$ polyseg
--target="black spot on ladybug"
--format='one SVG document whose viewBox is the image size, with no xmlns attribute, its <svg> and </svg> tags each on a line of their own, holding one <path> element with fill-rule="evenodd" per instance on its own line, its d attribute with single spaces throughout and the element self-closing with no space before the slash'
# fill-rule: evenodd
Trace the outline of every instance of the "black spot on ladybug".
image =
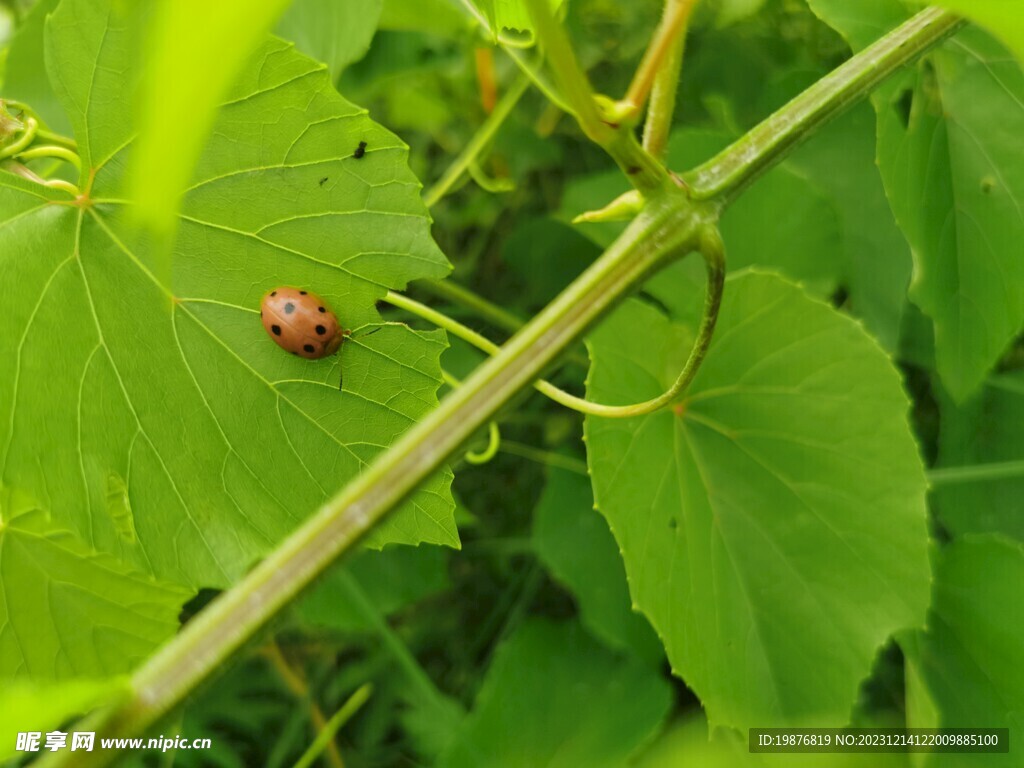
<svg viewBox="0 0 1024 768">
<path fill-rule="evenodd" d="M 282 331 L 281 332 L 281 327 L 278 325 L 272 325 L 272 331 L 276 336 L 280 336 Z"/>
<path fill-rule="evenodd" d="M 321 313 L 325 313 L 326 311 L 325 307 L 319 305 L 318 310 Z"/>
<path fill-rule="evenodd" d="M 322 325 L 317 325 L 315 328 L 316 333 L 319 335 L 324 335 L 326 332 L 326 328 Z"/>
<path fill-rule="evenodd" d="M 287 302 L 284 308 L 286 314 L 292 314 L 295 309 L 295 305 L 291 302 Z"/>
<path fill-rule="evenodd" d="M 311 344 L 305 344 L 303 347 L 304 351 L 308 353 L 312 353 L 315 351 L 315 347 Z"/>
<path fill-rule="evenodd" d="M 277 291 L 275 290 L 276 291 L 272 291 L 270 295 L 272 296 L 276 296 L 277 295 Z"/>
<path fill-rule="evenodd" d="M 357 147 L 354 152 L 353 157 L 356 159 L 361 159 L 365 155 L 365 151 L 367 147 L 367 143 L 364 141 L 360 141 Z"/>
<path fill-rule="evenodd" d="M 307 295 L 307 291 L 303 290 L 301 292 L 300 290 L 300 295 Z"/>
<path fill-rule="evenodd" d="M 324 176 L 326 177 L 322 177 L 319 181 L 319 186 L 323 186 L 326 181 L 328 181 L 328 177 Z"/>
</svg>

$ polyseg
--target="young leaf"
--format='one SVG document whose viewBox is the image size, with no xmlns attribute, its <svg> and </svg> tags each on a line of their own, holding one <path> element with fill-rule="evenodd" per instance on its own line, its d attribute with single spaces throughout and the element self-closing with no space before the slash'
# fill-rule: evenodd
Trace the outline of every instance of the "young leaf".
<svg viewBox="0 0 1024 768">
<path fill-rule="evenodd" d="M 915 274 L 910 297 L 934 322 L 938 369 L 949 392 L 960 402 L 976 390 L 1024 321 L 1024 262 L 1018 257 L 1024 234 L 1024 170 L 1019 137 L 1024 134 L 1024 71 L 1000 44 L 979 30 L 968 27 L 916 68 L 878 91 L 873 100 L 879 119 L 878 159 L 893 209 L 915 255 Z M 864 46 L 878 29 L 899 21 L 903 11 L 897 0 L 874 0 L 870 12 L 849 13 L 848 4 L 837 0 L 812 0 L 815 11 L 850 40 L 855 49 Z"/>
<path fill-rule="evenodd" d="M 658 630 L 674 668 L 700 697 L 712 723 L 742 728 L 758 725 L 833 724 L 847 721 L 861 680 L 868 676 L 876 650 L 894 631 L 923 622 L 929 580 L 923 470 L 907 420 L 908 401 L 890 360 L 858 324 L 778 277 L 748 272 L 729 279 L 712 349 L 679 408 L 628 421 L 586 418 L 588 454 L 598 506 L 609 521 L 624 557 L 634 600 Z M 591 400 L 615 403 L 642 401 L 664 390 L 684 363 L 690 335 L 644 303 L 630 302 L 598 330 L 589 341 L 593 363 L 588 389 Z"/>
<path fill-rule="evenodd" d="M 416 278 L 440 278 L 450 269 L 434 243 L 403 144 L 335 92 L 325 70 L 281 41 L 267 41 L 227 99 L 182 205 L 170 292 L 153 276 L 154 246 L 127 224 L 128 214 L 117 196 L 131 140 L 131 105 L 123 95 L 122 68 L 128 61 L 126 29 L 104 26 L 109 14 L 94 0 L 65 0 L 48 24 L 52 75 L 75 127 L 91 182 L 76 206 L 67 195 L 0 172 L 0 220 L 6 244 L 0 256 L 5 324 L 0 356 L 12 363 L 0 370 L 0 456 L 4 482 L 24 488 L 45 501 L 56 520 L 96 545 L 167 579 L 197 586 L 225 586 L 435 403 L 443 333 L 417 333 L 402 325 L 380 325 L 374 303 L 387 291 Z M 326 299 L 347 329 L 356 329 L 337 357 L 311 362 L 287 354 L 266 337 L 258 316 L 261 295 L 280 284 L 309 288 Z M 457 544 L 447 472 L 434 478 L 370 539 L 376 547 L 388 542 Z M 360 141 L 368 142 L 363 158 L 353 156 Z"/>
<path fill-rule="evenodd" d="M 438 768 L 545 766 L 549 768 L 618 768 L 634 750 L 655 732 L 671 704 L 670 688 L 657 674 L 639 661 L 614 656 L 575 625 L 559 625 L 536 620 L 523 626 L 498 649 L 472 711 L 455 741 L 437 761 Z"/>
<path fill-rule="evenodd" d="M 640 658 L 658 664 L 664 659 L 663 650 L 647 619 L 633 611 L 621 557 L 606 522 L 594 508 L 589 478 L 563 470 L 551 469 L 545 489 L 535 511 L 533 538 L 538 554 L 553 575 L 568 586 L 579 603 L 581 621 L 589 630 L 612 646 L 633 652 Z"/>
<path fill-rule="evenodd" d="M 908 663 L 908 726 L 962 728 L 1010 728 L 1010 752 L 1002 754 L 945 754 L 924 756 L 923 765 L 945 768 L 973 766 L 1019 766 L 1019 746 L 1024 733 L 1024 546 L 998 536 L 972 536 L 949 544 L 937 553 L 933 606 L 928 619 L 928 629 L 912 633 L 901 639 Z"/>
<path fill-rule="evenodd" d="M 16 678 L 43 681 L 93 677 L 100 678 L 126 673 L 177 630 L 179 611 L 191 593 L 180 587 L 158 581 L 90 548 L 82 540 L 54 525 L 47 514 L 26 493 L 7 487 L 0 489 L 0 637 L 0 679 Z"/>
</svg>

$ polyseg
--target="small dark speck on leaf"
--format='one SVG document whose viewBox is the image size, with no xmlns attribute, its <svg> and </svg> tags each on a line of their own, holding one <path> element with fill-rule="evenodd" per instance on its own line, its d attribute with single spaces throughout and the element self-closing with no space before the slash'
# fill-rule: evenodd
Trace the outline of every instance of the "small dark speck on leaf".
<svg viewBox="0 0 1024 768">
<path fill-rule="evenodd" d="M 365 155 L 365 151 L 367 147 L 367 142 L 363 141 L 360 141 L 353 155 L 355 159 L 361 159 Z"/>
<path fill-rule="evenodd" d="M 626 172 L 630 175 L 634 175 L 640 172 L 641 168 L 638 166 L 630 166 Z"/>
<path fill-rule="evenodd" d="M 319 179 L 319 186 L 323 186 L 326 181 L 328 181 L 329 176 L 328 178 L 326 176 Z"/>
<path fill-rule="evenodd" d="M 678 523 L 677 518 L 673 517 L 668 520 L 668 527 L 673 530 L 676 530 L 678 527 Z"/>
</svg>

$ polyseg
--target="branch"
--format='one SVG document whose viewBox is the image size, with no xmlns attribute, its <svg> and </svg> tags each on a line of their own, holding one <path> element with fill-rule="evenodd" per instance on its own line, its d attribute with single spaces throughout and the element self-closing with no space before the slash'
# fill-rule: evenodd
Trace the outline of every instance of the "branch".
<svg viewBox="0 0 1024 768">
<path fill-rule="evenodd" d="M 965 22 L 952 12 L 928 7 L 878 41 L 860 52 L 784 106 L 721 153 L 682 177 L 696 200 L 716 198 L 729 202 L 766 170 L 778 162 L 823 125 L 861 99 L 892 74 L 956 32 Z"/>
</svg>

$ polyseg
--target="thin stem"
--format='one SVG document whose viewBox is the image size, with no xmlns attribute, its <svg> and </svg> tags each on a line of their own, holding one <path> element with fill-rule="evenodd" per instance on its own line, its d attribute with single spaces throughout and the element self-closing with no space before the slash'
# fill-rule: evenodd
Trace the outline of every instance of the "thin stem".
<svg viewBox="0 0 1024 768">
<path fill-rule="evenodd" d="M 463 306 L 471 310 L 495 326 L 511 333 L 515 333 L 523 325 L 523 321 L 510 312 L 449 279 L 434 281 L 421 281 L 415 284 L 435 296 Z"/>
<path fill-rule="evenodd" d="M 624 99 L 627 104 L 638 113 L 643 107 L 660 72 L 670 69 L 676 70 L 676 75 L 672 79 L 678 82 L 678 65 L 672 66 L 673 49 L 681 49 L 682 44 L 693 8 L 696 4 L 696 0 L 666 0 L 665 12 L 660 25 L 645 54 L 636 72 Z"/>
<path fill-rule="evenodd" d="M 81 160 L 78 154 L 64 147 L 53 145 L 44 145 L 33 147 L 17 154 L 17 158 L 23 162 L 35 159 L 47 157 L 56 158 L 72 164 L 76 169 L 81 170 Z"/>
<path fill-rule="evenodd" d="M 488 444 L 483 451 L 478 452 L 468 451 L 464 457 L 467 462 L 474 465 L 481 465 L 490 462 L 497 454 L 501 445 L 501 436 L 499 427 L 496 421 L 492 421 L 489 425 L 488 436 L 489 434 Z"/>
<path fill-rule="evenodd" d="M 267 658 L 286 686 L 295 697 L 305 703 L 309 709 L 311 722 L 317 735 L 317 741 L 324 732 L 328 724 L 326 718 L 312 696 L 307 682 L 298 672 L 294 670 L 283 654 L 276 641 L 272 640 L 263 648 L 263 655 Z M 321 747 L 319 751 L 326 749 L 328 761 L 335 768 L 344 768 L 344 762 L 333 740 L 329 735 L 327 742 Z"/>
<path fill-rule="evenodd" d="M 554 452 L 536 448 L 533 446 L 512 441 L 504 440 L 500 451 L 548 466 L 569 471 L 586 476 L 588 472 L 586 463 L 580 460 Z"/>
<path fill-rule="evenodd" d="M 717 198 L 727 203 L 734 198 L 754 180 L 813 134 L 817 129 L 861 99 L 892 74 L 956 32 L 965 22 L 952 12 L 928 7 L 878 41 L 860 52 L 791 101 L 721 153 L 683 176 L 693 199 L 703 200 Z"/>
<path fill-rule="evenodd" d="M 41 140 L 47 141 L 48 143 L 61 146 L 77 153 L 78 146 L 76 141 L 72 139 L 45 129 L 40 128 L 37 132 L 37 137 Z"/>
<path fill-rule="evenodd" d="M 424 202 L 428 208 L 435 206 L 450 190 L 467 170 L 472 162 L 482 153 L 530 85 L 528 77 L 520 76 L 502 98 L 461 153 L 446 170 L 442 176 L 424 195 Z"/>
<path fill-rule="evenodd" d="M 702 234 L 700 249 L 705 258 L 707 269 L 707 286 L 704 313 L 692 350 L 683 369 L 671 387 L 660 395 L 644 402 L 627 405 L 604 405 L 573 395 L 544 380 L 535 383 L 535 388 L 553 401 L 573 410 L 589 415 L 610 418 L 631 418 L 649 414 L 662 409 L 676 401 L 693 380 L 710 346 L 722 296 L 725 274 L 724 251 L 720 237 L 714 228 L 710 227 Z M 500 347 L 479 333 L 438 311 L 401 294 L 391 291 L 383 299 L 389 303 L 433 323 L 490 355 L 500 352 Z"/>
<path fill-rule="evenodd" d="M 596 106 L 593 89 L 576 56 L 564 27 L 555 17 L 550 8 L 549 0 L 523 0 L 536 30 L 536 35 L 545 53 L 545 57 L 554 74 L 563 95 L 584 132 L 592 140 L 604 147 L 613 130 L 603 122 Z"/>
<path fill-rule="evenodd" d="M 326 724 L 306 751 L 295 764 L 294 768 L 310 768 L 325 748 L 329 749 L 335 743 L 334 738 L 338 730 L 348 722 L 366 702 L 372 693 L 373 688 L 371 684 L 364 684 L 352 694 Z M 344 768 L 343 764 L 339 764 L 339 768 Z"/>
<path fill-rule="evenodd" d="M 957 484 L 994 481 L 999 480 L 1024 478 L 1024 461 L 1018 460 L 985 464 L 935 468 L 928 471 L 927 476 L 930 483 L 933 487 Z"/>
<path fill-rule="evenodd" d="M 631 124 L 623 121 L 627 116 L 618 113 L 616 103 L 604 97 L 597 98 L 575 55 L 564 27 L 554 16 L 547 0 L 524 0 L 535 27 L 537 36 L 546 53 L 547 60 L 583 132 L 609 154 L 634 186 L 646 197 L 664 194 L 674 186 L 664 167 L 637 143 Z M 605 114 L 597 107 L 599 102 L 604 106 Z"/>
<path fill-rule="evenodd" d="M 372 627 L 402 671 L 416 693 L 416 698 L 422 703 L 432 707 L 441 707 L 443 699 L 442 695 L 405 644 L 394 632 L 349 571 L 340 571 L 337 581 L 345 589 L 351 605 Z"/>
<path fill-rule="evenodd" d="M 644 128 L 642 147 L 655 158 L 662 159 L 666 149 L 674 115 L 678 88 L 685 51 L 685 46 L 690 15 L 698 0 L 666 0 L 665 13 L 666 21 L 672 11 L 680 6 L 686 6 L 685 17 L 675 36 L 667 48 L 661 65 L 657 70 L 650 96 L 650 102 Z"/>
<path fill-rule="evenodd" d="M 38 128 L 38 123 L 34 117 L 28 117 L 25 122 L 25 126 L 20 137 L 5 147 L 0 148 L 0 160 L 14 157 L 28 148 L 35 139 Z"/>
</svg>

